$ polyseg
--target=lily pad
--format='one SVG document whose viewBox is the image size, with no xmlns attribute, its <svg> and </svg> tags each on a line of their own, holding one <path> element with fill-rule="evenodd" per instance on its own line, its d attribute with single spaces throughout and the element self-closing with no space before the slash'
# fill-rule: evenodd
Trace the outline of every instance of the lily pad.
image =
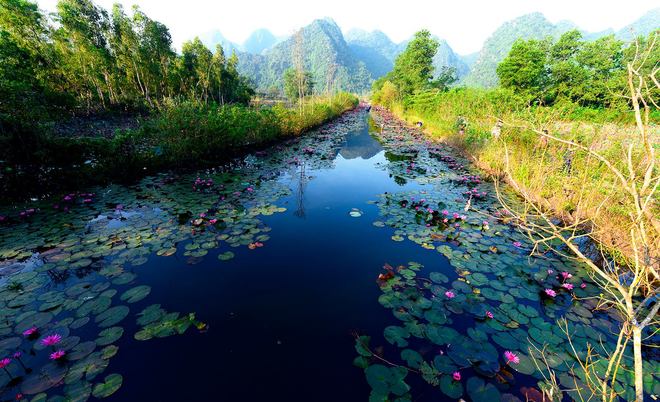
<svg viewBox="0 0 660 402">
<path fill-rule="evenodd" d="M 109 374 L 105 379 L 103 383 L 100 383 L 94 386 L 93 392 L 93 396 L 97 398 L 105 398 L 111 395 L 117 391 L 121 386 L 123 381 L 123 377 L 119 374 Z"/>
</svg>

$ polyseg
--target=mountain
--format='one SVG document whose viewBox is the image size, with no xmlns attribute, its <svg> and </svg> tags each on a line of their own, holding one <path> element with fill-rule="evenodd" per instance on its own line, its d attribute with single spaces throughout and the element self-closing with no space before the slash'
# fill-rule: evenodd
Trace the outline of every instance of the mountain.
<svg viewBox="0 0 660 402">
<path fill-rule="evenodd" d="M 226 55 L 230 55 L 234 51 L 238 52 L 242 50 L 241 46 L 235 43 L 230 41 L 223 36 L 220 31 L 215 30 L 198 35 L 203 44 L 212 51 L 215 51 L 216 45 L 221 45 Z"/>
<path fill-rule="evenodd" d="M 344 38 L 340 29 L 332 19 L 319 19 L 302 28 L 300 32 L 305 69 L 311 72 L 315 86 L 315 91 L 320 92 L 338 89 L 360 93 L 368 90 L 373 79 L 364 62 L 357 57 L 349 47 Z M 281 77 L 287 69 L 293 67 L 293 56 L 296 43 L 296 34 L 261 54 L 242 53 L 239 57 L 239 71 L 251 79 L 259 91 L 269 91 L 273 89 L 282 90 Z"/>
<path fill-rule="evenodd" d="M 244 41 L 243 46 L 243 50 L 247 52 L 256 54 L 260 54 L 267 50 L 271 48 L 278 43 L 278 39 L 267 29 L 260 29 L 255 31 Z"/>
<path fill-rule="evenodd" d="M 660 7 L 658 7 L 649 11 L 637 20 L 617 32 L 616 36 L 620 39 L 627 41 L 633 40 L 636 37 L 641 35 L 646 36 L 655 30 L 660 29 Z"/>
<path fill-rule="evenodd" d="M 396 57 L 401 51 L 400 47 L 392 41 L 382 32 L 377 30 L 370 32 L 362 31 L 364 30 L 353 29 L 346 34 L 346 40 L 349 47 L 356 57 L 363 61 L 374 79 L 376 79 L 388 73 L 393 68 L 393 64 Z"/>
<path fill-rule="evenodd" d="M 374 79 L 376 79 L 388 73 L 392 69 L 397 56 L 404 51 L 409 41 L 408 39 L 398 44 L 394 42 L 382 32 L 377 30 L 370 32 L 354 29 L 346 33 L 346 40 L 350 48 L 358 58 L 364 62 Z M 469 69 L 468 65 L 453 51 L 446 41 L 434 36 L 440 45 L 436 54 L 433 60 L 433 64 L 437 73 L 445 66 L 455 67 L 458 76 L 463 77 L 468 73 Z"/>
<path fill-rule="evenodd" d="M 486 40 L 470 72 L 463 81 L 466 86 L 487 87 L 494 87 L 499 83 L 496 71 L 498 64 L 506 57 L 514 42 L 518 39 L 542 39 L 548 36 L 557 37 L 569 30 L 574 29 L 575 25 L 569 22 L 563 21 L 555 25 L 549 21 L 540 13 L 532 13 L 517 18 L 502 25 Z"/>
<path fill-rule="evenodd" d="M 433 59 L 433 64 L 435 68 L 435 73 L 437 74 L 441 71 L 443 67 L 454 67 L 456 70 L 456 74 L 459 79 L 464 77 L 470 72 L 470 68 L 459 55 L 457 55 L 445 40 L 434 37 L 440 43 L 436 54 Z"/>
</svg>

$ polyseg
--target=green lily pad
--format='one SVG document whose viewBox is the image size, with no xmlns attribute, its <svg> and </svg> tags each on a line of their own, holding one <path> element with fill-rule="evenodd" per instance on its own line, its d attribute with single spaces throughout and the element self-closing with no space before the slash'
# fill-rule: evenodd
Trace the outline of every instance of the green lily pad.
<svg viewBox="0 0 660 402">
<path fill-rule="evenodd" d="M 227 261 L 233 259 L 235 256 L 234 252 L 228 251 L 218 255 L 218 259 L 221 261 Z"/>
<path fill-rule="evenodd" d="M 93 396 L 97 398 L 105 398 L 111 395 L 117 391 L 121 386 L 123 381 L 123 377 L 119 374 L 111 374 L 105 377 L 105 381 L 94 386 L 93 392 Z"/>
<path fill-rule="evenodd" d="M 467 382 L 467 391 L 469 395 L 473 402 L 491 402 L 500 400 L 500 393 L 496 387 L 489 383 L 483 382 L 485 381 L 478 377 L 470 377 Z"/>
<path fill-rule="evenodd" d="M 104 330 L 100 332 L 98 337 L 96 340 L 96 345 L 103 346 L 108 345 L 113 343 L 117 340 L 123 335 L 124 329 L 121 327 L 111 327 Z"/>
<path fill-rule="evenodd" d="M 95 321 L 99 327 L 104 328 L 112 326 L 118 323 L 124 319 L 128 314 L 130 310 L 127 306 L 116 306 L 111 308 L 96 316 Z"/>
<path fill-rule="evenodd" d="M 145 298 L 151 291 L 151 287 L 146 285 L 142 285 L 130 289 L 125 292 L 121 295 L 120 300 L 129 303 L 135 303 Z"/>
<path fill-rule="evenodd" d="M 464 391 L 462 383 L 459 381 L 454 381 L 451 375 L 443 375 L 440 380 L 440 388 L 444 394 L 454 399 L 458 399 L 462 396 Z"/>
</svg>

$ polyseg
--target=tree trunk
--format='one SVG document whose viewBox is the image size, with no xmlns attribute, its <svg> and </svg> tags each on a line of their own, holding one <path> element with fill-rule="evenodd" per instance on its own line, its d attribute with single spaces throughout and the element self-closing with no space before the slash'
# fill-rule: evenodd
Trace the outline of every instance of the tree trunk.
<svg viewBox="0 0 660 402">
<path fill-rule="evenodd" d="M 635 323 L 633 325 L 633 340 L 634 362 L 634 373 L 636 400 L 638 402 L 642 402 L 644 398 L 643 397 L 644 392 L 643 389 L 643 373 L 642 344 L 642 328 Z"/>
</svg>

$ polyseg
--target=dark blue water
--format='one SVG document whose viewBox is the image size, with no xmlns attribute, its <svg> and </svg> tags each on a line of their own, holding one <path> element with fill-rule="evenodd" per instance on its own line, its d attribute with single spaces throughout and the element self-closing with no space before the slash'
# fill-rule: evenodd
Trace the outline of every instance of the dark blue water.
<svg viewBox="0 0 660 402">
<path fill-rule="evenodd" d="M 351 364 L 356 355 L 354 333 L 381 334 L 384 327 L 398 321 L 376 301 L 381 294 L 376 279 L 384 263 L 403 263 L 417 261 L 434 270 L 451 272 L 446 258 L 433 250 L 424 250 L 411 242 L 392 242 L 391 231 L 372 226 L 378 218 L 378 209 L 367 203 L 381 193 L 415 188 L 414 184 L 400 186 L 377 164 L 386 162 L 384 151 L 365 125 L 348 135 L 331 168 L 319 170 L 298 169 L 297 173 L 282 178 L 294 192 L 276 204 L 287 208 L 286 212 L 265 217 L 264 222 L 272 228 L 271 239 L 258 250 L 237 249 L 234 260 L 220 264 L 212 252 L 201 263 L 189 266 L 174 258 L 160 258 L 139 269 L 141 282 L 152 285 L 150 300 L 160 301 L 168 310 L 193 311 L 211 327 L 205 334 L 191 331 L 183 335 L 137 343 L 128 339 L 118 342 L 121 351 L 110 363 L 124 375 L 124 383 L 113 400 L 182 401 L 199 400 L 366 401 L 370 391 L 362 370 Z M 348 214 L 354 207 L 364 212 L 360 218 Z"/>
</svg>

